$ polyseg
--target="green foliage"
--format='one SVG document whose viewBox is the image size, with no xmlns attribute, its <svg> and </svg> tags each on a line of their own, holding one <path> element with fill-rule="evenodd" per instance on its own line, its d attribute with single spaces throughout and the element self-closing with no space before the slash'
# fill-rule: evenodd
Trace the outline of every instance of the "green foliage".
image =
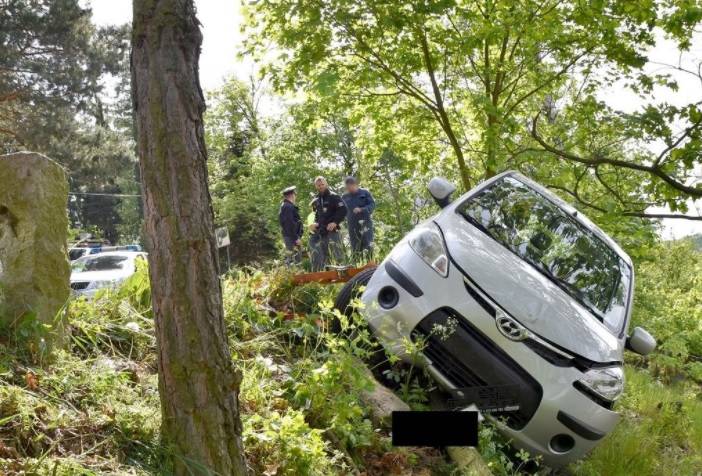
<svg viewBox="0 0 702 476">
<path fill-rule="evenodd" d="M 370 382 L 354 357 L 342 351 L 332 353 L 324 363 L 308 366 L 300 371 L 302 379 L 295 387 L 294 402 L 298 405 L 309 409 L 309 417 L 315 426 L 328 428 L 344 449 L 355 450 L 370 446 L 373 442 L 373 429 L 360 400 L 360 392 L 369 389 Z"/>
<path fill-rule="evenodd" d="M 274 474 L 291 475 L 305 474 L 310 475 L 323 475 L 331 473 L 333 465 L 327 455 L 328 445 L 322 437 L 322 430 L 310 428 L 301 412 L 289 409 L 284 416 L 274 411 L 265 418 L 259 415 L 254 415 L 248 419 L 244 439 L 245 444 L 256 449 L 249 454 L 259 453 L 262 460 L 258 463 L 263 466 L 264 470 Z"/>
<path fill-rule="evenodd" d="M 21 1 L 3 1 L 2 8 L 4 13 L 0 19 L 0 31 L 2 36 L 3 54 L 0 60 L 0 106 L 4 112 L 17 112 L 16 105 L 21 104 L 32 105 L 38 112 L 50 114 L 50 109 L 67 105 L 85 107 L 99 90 L 98 80 L 102 73 L 107 71 L 114 72 L 103 40 L 90 21 L 91 10 L 82 8 L 78 0 L 43 1 Z M 30 131 L 25 124 L 23 129 L 16 123 L 7 124 L 14 114 L 3 114 L 0 126 L 3 135 L 8 134 L 21 143 Z"/>
<path fill-rule="evenodd" d="M 65 166 L 69 176 L 72 195 L 69 204 L 69 216 L 73 227 L 98 227 L 104 237 L 113 242 L 139 240 L 141 217 L 140 203 L 133 197 L 115 197 L 108 194 L 140 194 L 136 171 L 136 159 L 133 149 L 131 115 L 131 101 L 129 97 L 129 30 L 127 26 L 99 28 L 91 23 L 91 11 L 78 0 L 20 0 L 1 2 L 3 14 L 0 18 L 0 42 L 4 45 L 0 63 L 0 149 L 3 153 L 26 149 L 43 153 Z M 107 75 L 111 77 L 110 85 L 116 83 L 115 92 L 105 87 Z M 107 195 L 84 195 L 88 192 Z"/>
<path fill-rule="evenodd" d="M 564 193 L 588 210 L 611 216 L 641 217 L 651 205 L 668 206 L 674 211 L 686 211 L 686 198 L 701 196 L 700 186 L 688 187 L 700 162 L 700 132 L 702 128 L 698 102 L 676 106 L 655 103 L 655 90 L 677 90 L 677 83 L 664 72 L 649 73 L 647 69 L 647 49 L 657 44 L 661 30 L 673 37 L 681 51 L 688 49 L 702 10 L 689 2 L 626 4 L 617 1 L 589 2 L 395 2 L 317 1 L 300 4 L 282 1 L 255 2 L 246 7 L 247 52 L 264 64 L 263 70 L 277 90 L 302 92 L 318 111 L 346 112 L 360 145 L 360 171 L 367 177 L 384 149 L 396 151 L 407 163 L 400 168 L 409 171 L 427 169 L 461 178 L 465 188 L 506 169 L 517 168 Z M 602 92 L 623 81 L 640 98 L 641 108 L 626 114 L 610 109 L 598 99 Z M 270 55 L 270 42 L 274 41 L 280 54 Z M 657 155 L 652 152 L 657 142 L 666 145 Z"/>
<path fill-rule="evenodd" d="M 139 474 L 168 474 L 168 468 L 163 466 L 168 450 L 159 445 L 160 405 L 153 362 L 154 343 L 148 270 L 145 263 L 139 263 L 137 271 L 116 291 L 104 290 L 93 300 L 78 299 L 71 302 L 69 308 L 70 336 L 69 351 L 57 350 L 49 358 L 38 360 L 33 356 L 10 352 L 15 346 L 10 339 L 8 348 L 0 338 L 0 474 L 90 475 L 108 472 Z"/>
<path fill-rule="evenodd" d="M 139 240 L 141 233 L 141 187 L 135 180 L 137 176 L 137 161 L 133 148 L 133 143 L 126 130 L 114 130 L 106 126 L 95 126 L 87 128 L 77 124 L 70 127 L 62 138 L 47 145 L 37 144 L 41 149 L 54 159 L 68 168 L 70 172 L 71 191 L 77 193 L 69 198 L 69 217 L 73 225 L 84 229 L 97 228 L 102 236 L 112 243 L 132 243 Z"/>
<path fill-rule="evenodd" d="M 529 468 L 533 473 L 533 468 L 539 466 L 539 462 L 532 459 L 526 451 L 522 450 L 516 452 L 516 457 L 509 457 L 514 453 L 509 446 L 509 442 L 501 435 L 497 431 L 494 427 L 488 424 L 484 424 L 479 430 L 479 446 L 480 452 L 490 470 L 496 475 L 509 475 L 526 473 Z"/>
<path fill-rule="evenodd" d="M 49 348 L 48 342 L 51 342 L 55 332 L 55 327 L 51 324 L 39 321 L 35 313 L 31 313 L 25 315 L 18 325 L 0 326 L 0 336 L 5 336 L 9 345 L 21 350 L 25 357 L 35 363 L 43 363 L 48 356 Z"/>
<path fill-rule="evenodd" d="M 292 272 L 281 269 L 277 269 L 272 271 L 268 276 L 266 289 L 271 304 L 279 309 L 288 309 L 293 312 L 302 313 L 318 312 L 320 302 L 328 298 L 329 293 L 329 289 L 317 283 L 310 283 L 303 286 L 295 285 L 292 279 Z"/>
<path fill-rule="evenodd" d="M 279 269 L 269 273 L 245 269 L 230 273 L 223 281 L 225 316 L 232 352 L 244 374 L 240 396 L 247 461 L 256 474 L 285 475 L 349 474 L 355 472 L 406 474 L 425 467 L 435 474 L 456 474 L 443 456 L 419 450 L 399 450 L 391 448 L 388 435 L 372 423 L 361 396 L 371 382 L 359 363 L 375 348 L 363 323 L 332 310 L 330 300 L 337 290 L 316 285 L 291 287 L 288 273 Z M 0 473 L 6 474 L 102 474 L 106 473 L 167 474 L 169 469 L 161 467 L 169 450 L 159 445 L 160 416 L 147 269 L 143 265 L 118 291 L 106 291 L 90 302 L 82 299 L 71 302 L 71 352 L 58 351 L 41 366 L 13 352 L 0 339 Z M 592 455 L 569 468 L 575 474 L 695 474 L 702 470 L 702 405 L 696 397 L 697 387 L 683 377 L 676 383 L 667 383 L 671 374 L 662 370 L 659 353 L 651 358 L 651 372 L 627 367 L 627 390 L 617 405 L 623 421 Z M 654 249 L 655 260 L 640 265 L 637 279 L 642 289 L 636 322 L 660 332 L 672 323 L 656 318 L 658 310 L 666 309 L 663 299 L 672 295 L 683 313 L 685 291 L 696 292 L 699 259 L 688 243 L 674 243 Z M 543 469 L 525 453 L 512 450 L 507 440 L 488 424 L 480 429 L 480 452 L 493 472 L 500 475 L 525 474 Z M 395 365 L 386 376 L 397 383 L 397 393 L 416 408 L 425 408 L 427 387 L 412 368 Z M 324 330 L 333 316 L 340 319 L 349 338 L 333 336 Z M 407 345 L 409 353 L 420 351 L 421 344 Z M 284 318 L 294 309 L 294 319 Z M 673 328 L 668 335 L 682 334 Z"/>
<path fill-rule="evenodd" d="M 623 414 L 622 420 L 612 433 L 593 452 L 589 457 L 573 467 L 575 474 L 590 475 L 606 474 L 611 475 L 694 475 L 702 471 L 702 404 L 695 394 L 697 390 L 694 386 L 683 384 L 668 386 L 655 379 L 646 371 L 626 369 L 627 389 L 616 408 Z"/>
<path fill-rule="evenodd" d="M 683 376 L 688 376 L 700 382 L 702 375 L 702 329 L 700 325 L 702 320 L 702 254 L 695 247 L 691 240 L 663 243 L 653 250 L 649 260 L 640 264 L 637 270 L 636 300 L 632 322 L 632 326 L 640 325 L 650 331 L 658 339 L 659 346 L 657 350 L 650 358 L 648 363 L 654 373 L 667 381 L 679 379 Z"/>
<path fill-rule="evenodd" d="M 240 274 L 227 280 L 224 296 L 231 295 L 239 305 L 230 311 L 239 316 L 235 321 L 247 320 L 249 332 L 245 342 L 233 343 L 237 353 L 246 357 L 244 386 L 242 396 L 244 408 L 255 415 L 274 409 L 280 416 L 271 416 L 276 421 L 288 412 L 302 412 L 309 427 L 324 430 L 320 435 L 326 443 L 327 460 L 336 462 L 327 471 L 331 473 L 340 472 L 349 464 L 359 464 L 357 452 L 353 451 L 349 460 L 334 451 L 348 451 L 353 440 L 360 449 L 365 445 L 375 451 L 391 451 L 372 434 L 363 407 L 358 405 L 358 391 L 364 387 L 365 378 L 354 365 L 353 355 L 361 355 L 369 349 L 363 338 L 350 342 L 321 334 L 311 320 L 281 321 L 277 315 L 263 316 L 257 311 L 263 302 L 273 302 L 278 306 L 296 299 L 290 296 L 311 294 L 314 298 L 304 305 L 305 312 L 328 314 L 325 306 L 315 307 L 314 302 L 324 302 L 326 290 L 315 287 L 296 289 L 289 286 L 285 273 L 276 275 L 269 281 L 263 273 Z M 699 470 L 699 452 L 702 406 L 695 397 L 695 387 L 684 381 L 669 386 L 646 372 L 627 367 L 627 387 L 623 398 L 617 405 L 617 411 L 622 412 L 622 421 L 615 431 L 591 456 L 571 467 L 573 474 L 696 474 Z M 675 288 L 682 297 L 685 291 L 700 288 L 693 279 L 697 255 L 689 255 L 690 249 L 686 243 L 675 243 L 646 251 L 651 261 L 639 266 L 637 280 L 640 288 L 634 325 L 644 325 L 651 329 L 647 302 L 660 303 L 662 311 L 669 308 L 662 304 Z M 541 465 L 526 453 L 512 451 L 508 441 L 491 426 L 483 425 L 480 431 L 480 452 L 494 474 L 522 474 L 540 471 Z M 400 384 L 399 394 L 412 401 L 412 394 L 403 387 L 409 374 L 408 369 L 397 366 L 386 376 Z M 273 438 L 263 448 L 285 454 L 293 449 L 285 449 Z M 271 461 L 289 461 L 287 456 L 266 459 L 260 451 L 263 471 Z M 265 432 L 265 418 L 252 420 L 257 432 Z M 250 450 L 258 453 L 261 442 L 247 439 Z M 674 251 L 680 254 L 677 260 L 671 259 L 669 254 Z M 410 380 L 409 387 L 418 389 L 416 380 Z M 355 326 L 354 322 L 342 319 L 345 326 Z M 316 444 L 317 433 L 313 434 L 310 444 Z M 671 262 L 670 266 L 659 266 L 667 260 Z M 669 321 L 660 322 L 660 326 L 671 325 Z M 655 271 L 671 278 L 651 274 Z M 288 332 L 296 338 L 289 341 Z M 418 394 L 421 409 L 421 388 Z M 261 353 L 273 358 L 261 358 Z M 657 353 L 651 360 L 656 363 Z"/>
<path fill-rule="evenodd" d="M 211 106 L 205 118 L 208 153 L 208 171 L 210 178 L 213 206 L 217 223 L 228 228 L 231 242 L 229 249 L 230 259 L 236 264 L 246 264 L 261 261 L 274 256 L 276 252 L 273 215 L 266 213 L 266 207 L 273 200 L 266 200 L 266 190 L 257 189 L 258 184 L 252 177 L 255 159 L 263 153 L 260 145 L 263 139 L 263 133 L 258 123 L 257 92 L 243 83 L 232 79 L 210 97 Z M 279 193 L 275 193 L 275 198 L 279 198 Z"/>
<path fill-rule="evenodd" d="M 232 80 L 210 95 L 206 126 L 211 191 L 217 224 L 229 228 L 232 244 L 228 250 L 235 265 L 268 263 L 280 254 L 277 214 L 283 188 L 297 184 L 302 217 L 308 214 L 314 176 L 322 174 L 340 192 L 344 175 L 355 174 L 376 197 L 376 247 L 381 258 L 413 225 L 435 212 L 424 190 L 429 177 L 440 174 L 471 185 L 504 169 L 517 168 L 574 203 L 621 243 L 638 266 L 634 323 L 649 329 L 659 341 L 659 349 L 648 358 L 628 357 L 627 390 L 618 406 L 624 421 L 593 455 L 570 468 L 575 474 L 697 474 L 702 472 L 702 406 L 695 394 L 702 379 L 702 257 L 690 242 L 658 244 L 656 227 L 639 219 L 652 206 L 666 206 L 674 212 L 687 211 L 689 196 L 700 196 L 700 185 L 687 185 L 700 164 L 702 116 L 698 104 L 657 104 L 654 92 L 679 87 L 671 77 L 646 70 L 646 51 L 664 34 L 686 51 L 702 17 L 702 10 L 695 2 L 544 1 L 505 2 L 376 2 L 315 0 L 310 2 L 257 1 L 246 6 L 247 51 L 265 62 L 263 73 L 276 91 L 302 93 L 293 104 L 267 94 L 267 82 Z M 371 382 L 358 361 L 370 356 L 376 345 L 362 324 L 330 309 L 334 288 L 317 285 L 293 286 L 288 271 L 234 269 L 222 280 L 225 314 L 231 349 L 244 374 L 240 398 L 248 463 L 256 474 L 406 474 L 430 460 L 434 473 L 449 472 L 441 456 L 432 460 L 420 451 L 392 451 L 387 434 L 373 424 L 360 398 Z M 69 347 L 48 358 L 41 337 L 52 330 L 27 318 L 21 327 L 0 333 L 0 474 L 168 474 L 162 464 L 169 450 L 160 446 L 154 328 L 147 269 L 142 267 L 118 290 L 103 290 L 94 300 L 74 299 L 69 309 Z M 140 198 L 110 196 L 141 193 L 133 148 L 128 66 L 128 27 L 100 29 L 90 23 L 90 12 L 76 0 L 1 1 L 0 42 L 5 46 L 0 66 L 0 149 L 30 148 L 47 154 L 68 168 L 73 192 L 109 195 L 72 195 L 68 209 L 74 226 L 94 230 L 111 241 L 138 241 L 141 222 Z M 524 452 L 515 453 L 492 426 L 481 427 L 480 450 L 495 474 L 517 474 L 541 470 Z M 383 375 L 414 409 L 427 408 L 428 386 L 420 373 L 390 356 L 391 368 Z M 622 81 L 640 97 L 640 108 L 628 114 L 611 109 L 599 98 L 603 90 Z M 349 338 L 334 337 L 325 331 L 331 318 L 339 318 Z M 118 76 L 115 97 L 109 100 L 102 86 L 105 73 Z M 35 340 L 24 355 L 14 351 L 18 341 Z M 261 115 L 261 103 L 270 105 L 276 114 Z M 654 155 L 651 144 L 664 147 Z"/>
<path fill-rule="evenodd" d="M 0 472 L 7 474 L 96 474 L 111 470 L 119 471 L 128 463 L 135 474 L 152 474 L 162 463 L 162 451 L 158 445 L 158 429 L 160 425 L 159 404 L 156 379 L 148 370 L 129 361 L 104 357 L 87 358 L 59 351 L 54 357 L 54 363 L 44 368 L 8 367 L 0 366 Z M 12 358 L 11 353 L 2 359 Z"/>
<path fill-rule="evenodd" d="M 125 281 L 118 290 L 104 289 L 98 292 L 94 300 L 76 299 L 70 303 L 68 320 L 71 327 L 71 343 L 74 352 L 91 356 L 103 354 L 116 355 L 141 360 L 147 358 L 153 351 L 155 344 L 151 306 L 151 298 L 148 273 L 146 262 L 138 260 L 137 271 Z"/>
<path fill-rule="evenodd" d="M 375 213 L 376 247 L 381 253 L 389 249 L 415 224 L 434 210 L 427 205 L 425 186 L 433 172 L 416 159 L 419 154 L 434 156 L 438 154 L 437 150 L 416 139 L 354 122 L 363 118 L 350 116 L 363 111 L 352 111 L 347 115 L 327 108 L 328 104 L 311 100 L 285 108 L 277 118 L 267 118 L 261 115 L 256 107 L 259 101 L 274 101 L 278 99 L 265 93 L 265 83 L 253 82 L 249 85 L 236 80 L 231 80 L 224 86 L 210 95 L 210 106 L 206 120 L 206 137 L 210 155 L 208 167 L 217 223 L 229 227 L 231 239 L 230 254 L 234 263 L 253 263 L 280 255 L 278 212 L 282 197 L 280 191 L 291 185 L 298 186 L 298 204 L 303 220 L 311 211 L 309 204 L 315 193 L 311 180 L 318 175 L 325 175 L 333 189 L 342 193 L 344 176 L 353 174 L 360 178 L 363 186 L 370 189 L 379 205 Z M 227 261 L 223 253 L 220 260 Z"/>
<path fill-rule="evenodd" d="M 247 452 L 247 459 L 259 475 L 267 471 L 272 474 L 328 474 L 333 472 L 333 460 L 331 447 L 323 437 L 322 430 L 313 428 L 307 423 L 303 412 L 290 407 L 288 401 L 282 398 L 286 392 L 289 367 L 275 364 L 272 359 L 258 357 L 250 360 L 245 360 L 243 365 L 244 377 L 241 396 L 242 406 L 248 410 L 243 416 L 244 428 L 244 441 Z M 269 345 L 275 346 L 275 337 L 263 335 L 263 339 L 267 340 Z"/>
</svg>

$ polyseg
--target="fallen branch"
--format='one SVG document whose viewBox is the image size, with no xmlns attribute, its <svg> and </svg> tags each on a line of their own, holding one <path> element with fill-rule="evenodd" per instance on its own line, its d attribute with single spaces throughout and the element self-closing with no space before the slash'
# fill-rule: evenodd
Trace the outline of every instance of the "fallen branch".
<svg viewBox="0 0 702 476">
<path fill-rule="evenodd" d="M 392 411 L 406 411 L 410 410 L 409 406 L 389 389 L 376 380 L 371 371 L 359 359 L 357 363 L 367 375 L 373 386 L 372 390 L 363 392 L 361 399 L 369 409 L 373 422 L 386 428 L 391 427 Z M 448 455 L 456 464 L 463 475 L 472 476 L 492 476 L 492 473 L 475 447 L 446 447 Z"/>
</svg>

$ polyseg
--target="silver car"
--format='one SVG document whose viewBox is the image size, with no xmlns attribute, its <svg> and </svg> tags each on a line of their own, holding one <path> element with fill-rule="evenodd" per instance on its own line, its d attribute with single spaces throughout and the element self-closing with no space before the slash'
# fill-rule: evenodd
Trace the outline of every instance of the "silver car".
<svg viewBox="0 0 702 476">
<path fill-rule="evenodd" d="M 475 406 L 520 448 L 542 457 L 548 466 L 559 467 L 583 456 L 614 428 L 620 418 L 614 406 L 624 387 L 623 354 L 625 347 L 644 355 L 652 351 L 656 342 L 645 330 L 637 328 L 627 337 L 633 294 L 634 274 L 630 257 L 598 227 L 572 207 L 536 183 L 515 172 L 507 172 L 488 180 L 453 202 L 449 198 L 455 187 L 441 178 L 434 178 L 428 188 L 443 210 L 413 230 L 397 244 L 375 272 L 362 275 L 352 285 L 364 284 L 362 315 L 385 348 L 407 360 L 413 359 L 406 342 L 421 342 L 421 363 L 439 384 L 451 393 L 457 406 Z"/>
</svg>

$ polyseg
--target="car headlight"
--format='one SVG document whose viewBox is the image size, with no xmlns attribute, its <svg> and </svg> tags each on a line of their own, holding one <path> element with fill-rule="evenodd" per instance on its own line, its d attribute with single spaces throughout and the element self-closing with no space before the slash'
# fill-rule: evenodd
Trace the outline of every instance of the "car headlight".
<svg viewBox="0 0 702 476">
<path fill-rule="evenodd" d="M 613 402 L 621 395 L 624 385 L 624 373 L 622 367 L 618 366 L 613 367 L 597 368 L 585 372 L 584 377 L 579 381 L 584 387 L 598 395 L 604 399 Z"/>
<path fill-rule="evenodd" d="M 433 224 L 415 230 L 409 240 L 409 245 L 423 260 L 439 274 L 443 277 L 448 276 L 449 261 L 443 238 L 439 230 L 437 225 Z"/>
</svg>

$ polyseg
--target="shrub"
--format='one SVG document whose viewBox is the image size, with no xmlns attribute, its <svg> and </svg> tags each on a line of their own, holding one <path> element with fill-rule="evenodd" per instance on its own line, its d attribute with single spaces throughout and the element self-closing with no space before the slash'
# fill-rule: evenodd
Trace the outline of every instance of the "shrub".
<svg viewBox="0 0 702 476">
<path fill-rule="evenodd" d="M 71 335 L 71 343 L 75 351 L 88 355 L 95 355 L 106 352 L 116 355 L 127 356 L 139 360 L 152 356 L 155 343 L 148 270 L 145 262 L 138 262 L 136 273 L 129 277 L 118 290 L 107 289 L 101 290 L 91 301 L 80 297 L 69 304 L 69 327 Z"/>
<path fill-rule="evenodd" d="M 639 325 L 648 329 L 658 341 L 659 346 L 656 352 L 650 356 L 648 362 L 654 374 L 668 381 L 685 377 L 690 377 L 702 382 L 702 308 L 702 255 L 689 240 L 663 243 L 652 251 L 652 259 L 639 265 L 637 272 L 634 310 L 631 327 Z"/>
</svg>

